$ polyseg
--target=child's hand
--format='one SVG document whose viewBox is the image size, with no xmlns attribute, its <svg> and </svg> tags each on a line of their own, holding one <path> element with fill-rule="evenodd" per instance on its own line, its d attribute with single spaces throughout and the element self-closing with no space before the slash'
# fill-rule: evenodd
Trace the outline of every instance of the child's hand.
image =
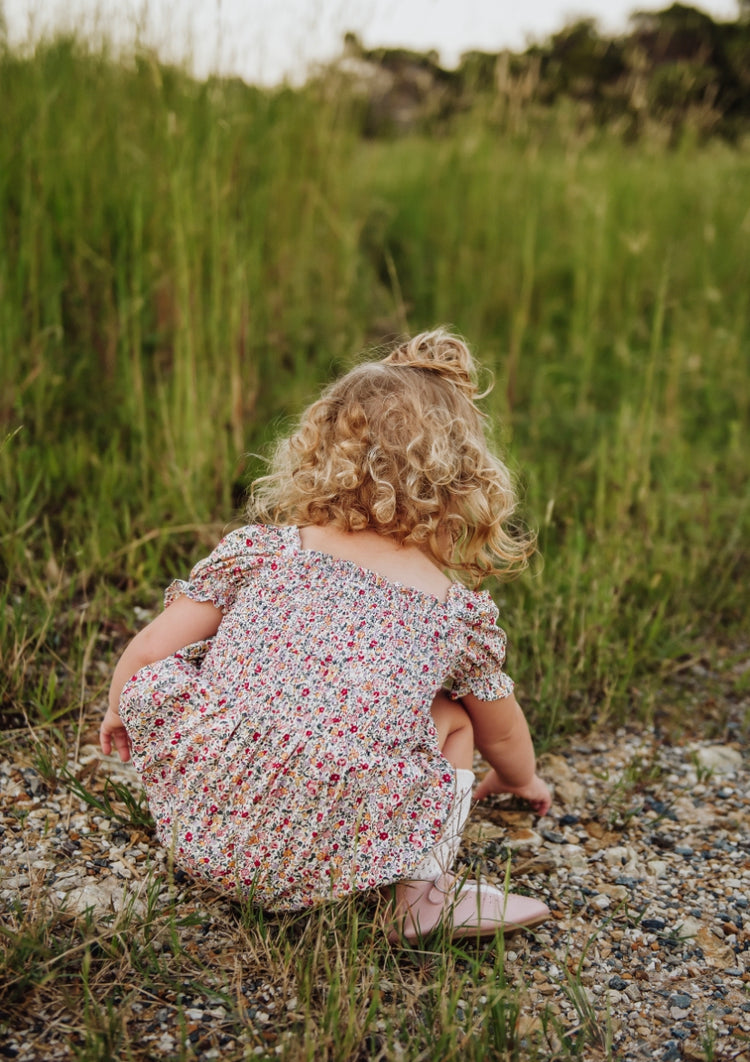
<svg viewBox="0 0 750 1062">
<path fill-rule="evenodd" d="M 125 728 L 117 712 L 110 707 L 107 711 L 100 727 L 100 746 L 104 755 L 109 755 L 114 746 L 122 762 L 127 762 L 130 758 L 130 742 Z"/>
<path fill-rule="evenodd" d="M 536 773 L 531 782 L 523 786 L 517 787 L 505 785 L 495 769 L 491 769 L 484 777 L 474 791 L 474 799 L 479 800 L 493 793 L 510 793 L 521 798 L 531 805 L 535 812 L 540 816 L 546 815 L 552 803 L 551 793 L 547 785 Z"/>
</svg>

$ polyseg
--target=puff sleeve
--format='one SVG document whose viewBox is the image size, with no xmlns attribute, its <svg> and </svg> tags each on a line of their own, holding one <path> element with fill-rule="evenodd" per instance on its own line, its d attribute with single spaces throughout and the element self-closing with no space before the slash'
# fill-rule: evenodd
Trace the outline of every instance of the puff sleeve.
<svg viewBox="0 0 750 1062">
<path fill-rule="evenodd" d="M 177 597 L 183 595 L 197 602 L 210 602 L 226 613 L 231 608 L 239 592 L 263 564 L 266 559 L 274 554 L 279 547 L 277 529 L 254 525 L 250 525 L 238 529 L 225 536 L 210 555 L 197 563 L 191 571 L 189 580 L 175 580 L 167 587 L 164 597 L 165 606 L 169 606 Z"/>
<path fill-rule="evenodd" d="M 499 612 L 487 591 L 476 592 L 466 591 L 457 604 L 454 615 L 459 645 L 458 658 L 452 676 L 451 695 L 455 700 L 467 694 L 472 694 L 482 701 L 501 699 L 511 694 L 514 689 L 514 682 L 503 670 L 505 660 L 507 639 L 505 633 L 497 624 Z"/>
</svg>

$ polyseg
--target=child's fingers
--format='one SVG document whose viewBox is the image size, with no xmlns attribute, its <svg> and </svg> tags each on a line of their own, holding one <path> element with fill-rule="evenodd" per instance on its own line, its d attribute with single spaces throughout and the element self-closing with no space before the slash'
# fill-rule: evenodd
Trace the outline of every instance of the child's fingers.
<svg viewBox="0 0 750 1062">
<path fill-rule="evenodd" d="M 103 725 L 100 731 L 100 747 L 104 755 L 109 755 L 114 748 L 122 762 L 128 762 L 130 758 L 130 742 L 124 727 L 118 728 L 111 730 Z"/>
<path fill-rule="evenodd" d="M 113 736 L 115 747 L 122 762 L 128 762 L 130 758 L 130 743 L 126 732 L 124 728 L 114 732 Z"/>
</svg>

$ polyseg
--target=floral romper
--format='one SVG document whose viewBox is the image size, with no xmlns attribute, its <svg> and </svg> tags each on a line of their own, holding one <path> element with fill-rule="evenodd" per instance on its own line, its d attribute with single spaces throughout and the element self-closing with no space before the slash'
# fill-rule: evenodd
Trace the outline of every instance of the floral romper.
<svg viewBox="0 0 750 1062">
<path fill-rule="evenodd" d="M 160 840 L 174 852 L 175 862 L 195 877 L 251 897 L 266 909 L 297 909 L 406 878 L 438 841 L 455 798 L 455 770 L 442 755 L 429 708 L 435 694 L 447 684 L 456 698 L 470 692 L 487 701 L 510 694 L 514 684 L 502 670 L 506 643 L 490 595 L 452 582 L 444 603 L 423 591 L 392 582 L 352 562 L 302 548 L 297 527 L 247 526 L 228 534 L 209 557 L 195 565 L 188 582 L 176 580 L 165 593 L 167 607 L 179 595 L 216 605 L 223 614 L 216 636 L 139 670 L 122 691 L 120 715 L 131 739 L 133 762 L 143 781 Z"/>
</svg>

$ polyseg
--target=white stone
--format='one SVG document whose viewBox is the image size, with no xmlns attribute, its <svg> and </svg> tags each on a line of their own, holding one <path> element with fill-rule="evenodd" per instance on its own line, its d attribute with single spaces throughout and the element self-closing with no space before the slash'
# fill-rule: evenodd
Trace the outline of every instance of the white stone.
<svg viewBox="0 0 750 1062">
<path fill-rule="evenodd" d="M 588 868 L 589 862 L 588 858 L 582 846 L 571 844 L 560 845 L 558 850 L 563 858 L 566 865 L 572 869 L 585 870 Z"/>
<path fill-rule="evenodd" d="M 650 877 L 660 878 L 666 876 L 668 869 L 668 863 L 663 860 L 655 859 L 647 862 L 647 870 Z"/>
<path fill-rule="evenodd" d="M 603 861 L 609 865 L 624 869 L 634 869 L 637 865 L 637 856 L 635 851 L 629 846 L 613 846 L 615 847 L 603 849 Z"/>
<path fill-rule="evenodd" d="M 24 888 L 29 886 L 29 879 L 28 874 L 23 874 L 10 875 L 3 879 L 1 883 L 4 889 L 12 890 Z"/>
<path fill-rule="evenodd" d="M 145 913 L 145 906 L 142 900 L 123 886 L 123 882 L 116 878 L 105 878 L 87 882 L 82 886 L 73 889 L 66 893 L 65 908 L 68 912 L 82 914 L 91 908 L 95 917 L 99 917 L 119 913 L 132 907 L 134 913 L 141 914 Z"/>
<path fill-rule="evenodd" d="M 545 779 L 553 786 L 555 802 L 570 808 L 576 807 L 584 802 L 585 794 L 584 786 L 576 780 L 573 771 L 565 759 L 561 756 L 550 754 L 544 754 L 540 759 L 540 771 Z"/>
<path fill-rule="evenodd" d="M 702 927 L 702 922 L 698 919 L 692 916 L 686 916 L 681 922 L 677 929 L 677 935 L 679 939 L 688 939 L 696 936 Z"/>
<path fill-rule="evenodd" d="M 722 775 L 732 775 L 742 767 L 743 760 L 741 752 L 731 746 L 705 746 L 697 747 L 693 746 L 690 750 L 690 755 L 695 757 L 701 767 Z"/>
</svg>

